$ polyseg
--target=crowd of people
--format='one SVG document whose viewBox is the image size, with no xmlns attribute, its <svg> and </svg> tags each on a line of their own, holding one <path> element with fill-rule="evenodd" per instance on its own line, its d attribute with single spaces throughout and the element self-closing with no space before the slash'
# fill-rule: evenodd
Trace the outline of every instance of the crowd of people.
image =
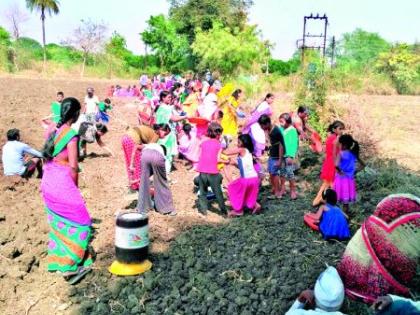
<svg viewBox="0 0 420 315">
<path fill-rule="evenodd" d="M 286 111 L 275 117 L 274 94 L 269 93 L 248 113 L 242 105 L 244 94 L 242 90 L 209 77 L 203 79 L 175 76 L 141 76 L 139 89 L 135 86 L 124 89 L 119 86 L 109 88 L 105 99 L 100 101 L 93 88 L 88 88 L 83 104 L 73 97 L 64 98 L 64 93 L 58 91 L 56 101 L 51 104 L 51 114 L 42 119 L 46 140 L 42 153 L 21 142 L 19 130 L 11 128 L 7 134 L 7 142 L 3 149 L 4 174 L 30 177 L 37 168 L 50 229 L 48 249 L 48 270 L 61 272 L 70 283 L 75 283 L 91 270 L 92 259 L 89 250 L 89 240 L 92 232 L 90 216 L 78 186 L 79 163 L 87 154 L 87 143 L 96 143 L 112 156 L 116 155 L 102 140 L 112 119 L 112 97 L 135 97 L 141 104 L 137 112 L 139 124 L 128 127 L 121 139 L 129 190 L 138 192 L 137 211 L 144 213 L 153 211 L 172 216 L 177 214 L 173 201 L 171 187 L 176 187 L 177 182 L 171 173 L 176 159 L 184 160 L 188 169 L 197 173 L 192 185 L 198 192 L 197 209 L 203 217 L 208 213 L 212 200 L 216 200 L 219 212 L 230 217 L 241 217 L 249 210 L 251 216 L 261 213 L 265 207 L 258 202 L 264 179 L 268 174 L 271 200 L 288 199 L 290 203 L 299 198 L 297 174 L 302 143 L 309 142 L 313 150 L 319 154 L 319 136 L 308 122 L 310 110 L 302 105 L 295 111 Z M 338 270 L 330 266 L 317 281 L 314 292 L 304 291 L 287 314 L 304 314 L 302 308 L 315 302 L 318 308 L 313 312 L 337 314 L 344 298 L 344 287 L 349 295 L 374 304 L 379 310 L 395 303 L 397 297 L 382 297 L 389 293 L 407 295 L 406 283 L 415 275 L 420 249 L 416 236 L 420 222 L 420 200 L 412 195 L 388 196 L 351 240 Z M 320 178 L 322 182 L 312 204 L 316 211 L 305 214 L 303 220 L 309 227 L 320 232 L 325 240 L 348 240 L 351 236 L 349 225 L 350 205 L 357 200 L 355 176 L 365 165 L 360 156 L 359 143 L 349 134 L 345 134 L 345 124 L 337 119 L 329 126 Z M 391 238 L 380 231 L 381 226 L 388 233 L 396 231 Z M 381 247 L 393 252 L 393 257 L 387 257 Z M 417 230 L 406 228 L 417 224 Z M 403 236 L 406 244 L 399 243 Z M 32 156 L 25 161 L 26 154 Z"/>
</svg>

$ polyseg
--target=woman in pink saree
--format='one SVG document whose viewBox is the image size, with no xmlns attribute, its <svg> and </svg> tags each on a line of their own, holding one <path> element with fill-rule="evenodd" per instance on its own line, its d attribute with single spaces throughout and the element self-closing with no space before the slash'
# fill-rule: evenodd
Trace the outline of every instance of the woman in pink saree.
<svg viewBox="0 0 420 315">
<path fill-rule="evenodd" d="M 44 175 L 41 182 L 41 189 L 50 228 L 47 259 L 48 263 L 48 271 L 59 272 L 73 284 L 79 280 L 89 271 L 92 260 L 88 247 L 92 233 L 91 228 L 91 219 L 82 196 L 78 187 L 78 146 L 79 136 L 70 126 L 78 119 L 81 107 L 78 100 L 74 98 L 65 98 L 61 106 L 61 116 L 56 128 L 47 140 L 43 153 L 48 161 L 44 167 Z"/>
</svg>

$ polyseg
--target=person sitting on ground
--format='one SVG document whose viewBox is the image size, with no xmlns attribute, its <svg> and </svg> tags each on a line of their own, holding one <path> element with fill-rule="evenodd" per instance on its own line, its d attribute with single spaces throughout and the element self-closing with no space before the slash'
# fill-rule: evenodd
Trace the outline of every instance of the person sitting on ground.
<svg viewBox="0 0 420 315">
<path fill-rule="evenodd" d="M 415 301 L 395 295 L 387 295 L 385 296 L 378 297 L 372 306 L 373 310 L 379 315 L 420 315 L 420 301 L 415 302 Z"/>
<path fill-rule="evenodd" d="M 299 139 L 298 134 L 296 130 L 292 124 L 292 119 L 289 113 L 284 113 L 280 115 L 279 119 L 284 140 L 285 144 L 285 151 L 283 160 L 281 161 L 280 174 L 280 191 L 283 196 L 286 192 L 286 186 L 285 188 L 286 179 L 289 180 L 290 190 L 290 196 L 292 200 L 297 199 L 296 184 L 295 174 L 294 173 L 297 168 L 297 157 L 299 145 Z"/>
<path fill-rule="evenodd" d="M 42 153 L 32 148 L 28 145 L 20 141 L 20 133 L 19 129 L 11 129 L 7 131 L 7 141 L 2 150 L 2 160 L 4 171 L 4 175 L 9 176 L 18 175 L 23 178 L 27 178 L 31 177 L 34 173 L 36 168 L 38 174 L 38 178 L 42 178 L 42 162 L 41 158 L 43 157 Z M 24 158 L 25 154 L 35 156 L 26 161 Z"/>
<path fill-rule="evenodd" d="M 285 152 L 284 147 L 285 149 L 284 139 L 280 129 L 276 125 L 272 124 L 270 117 L 267 115 L 263 115 L 257 120 L 262 129 L 267 133 L 268 133 L 271 146 L 270 145 L 269 154 L 268 165 L 267 165 L 270 176 L 270 182 L 272 186 L 272 191 L 273 195 L 268 197 L 271 199 L 277 198 L 279 199 L 283 196 L 280 189 L 279 174 L 280 168 L 283 157 Z"/>
<path fill-rule="evenodd" d="M 178 140 L 179 144 L 178 148 L 179 148 L 180 157 L 186 159 L 192 169 L 192 163 L 196 163 L 198 160 L 198 150 L 195 149 L 198 148 L 197 141 L 198 141 L 196 128 L 195 128 L 190 124 L 187 123 L 182 126 L 182 130 L 178 136 L 179 136 Z"/>
<path fill-rule="evenodd" d="M 311 315 L 321 314 L 338 315 L 345 315 L 339 311 L 344 301 L 344 285 L 335 267 L 329 266 L 317 279 L 314 290 L 306 290 L 301 293 L 298 298 L 287 312 L 285 315 Z M 306 310 L 303 308 L 308 307 L 313 308 L 315 305 L 315 309 Z"/>
<path fill-rule="evenodd" d="M 98 145 L 109 153 L 111 157 L 115 156 L 113 152 L 102 140 L 102 136 L 106 134 L 108 131 L 108 127 L 107 129 L 106 125 L 100 123 L 96 123 L 95 128 L 96 130 L 94 136 L 94 140 L 92 141 L 88 139 L 87 139 L 81 134 L 80 148 L 82 149 L 81 158 L 83 158 L 87 156 L 87 143 L 91 143 L 96 142 Z"/>
<path fill-rule="evenodd" d="M 325 204 L 320 207 L 316 213 L 309 213 L 305 215 L 305 218 L 311 220 L 320 227 L 319 229 L 324 239 L 331 239 L 344 240 L 350 238 L 350 233 L 349 226 L 347 220 L 347 216 L 343 212 L 337 205 L 337 193 L 332 189 L 329 188 L 324 191 L 322 195 L 322 199 Z"/>
</svg>

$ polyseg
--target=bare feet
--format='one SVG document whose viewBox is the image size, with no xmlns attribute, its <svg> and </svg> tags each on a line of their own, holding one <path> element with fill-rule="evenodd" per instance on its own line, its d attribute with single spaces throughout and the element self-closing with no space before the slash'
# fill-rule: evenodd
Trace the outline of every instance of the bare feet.
<svg viewBox="0 0 420 315">
<path fill-rule="evenodd" d="M 254 214 L 256 214 L 260 212 L 261 210 L 261 205 L 258 203 L 257 202 L 253 209 L 251 213 Z"/>
<path fill-rule="evenodd" d="M 286 194 L 286 188 L 285 187 L 281 187 L 279 194 L 282 196 Z"/>
<path fill-rule="evenodd" d="M 296 191 L 291 191 L 290 196 L 292 200 L 296 200 L 298 196 Z"/>
<path fill-rule="evenodd" d="M 232 218 L 235 217 L 239 217 L 243 215 L 243 213 L 238 213 L 234 211 L 229 211 L 228 213 L 228 217 Z"/>
</svg>

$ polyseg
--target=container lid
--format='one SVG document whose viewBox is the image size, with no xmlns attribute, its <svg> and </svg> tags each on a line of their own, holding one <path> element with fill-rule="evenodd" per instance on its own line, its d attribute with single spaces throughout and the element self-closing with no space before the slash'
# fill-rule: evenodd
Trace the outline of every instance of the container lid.
<svg viewBox="0 0 420 315">
<path fill-rule="evenodd" d="M 134 212 L 129 212 L 125 213 L 119 214 L 116 220 L 116 225 L 120 227 L 127 228 L 136 228 L 144 226 L 148 224 L 148 216 L 146 213 Z"/>
</svg>

